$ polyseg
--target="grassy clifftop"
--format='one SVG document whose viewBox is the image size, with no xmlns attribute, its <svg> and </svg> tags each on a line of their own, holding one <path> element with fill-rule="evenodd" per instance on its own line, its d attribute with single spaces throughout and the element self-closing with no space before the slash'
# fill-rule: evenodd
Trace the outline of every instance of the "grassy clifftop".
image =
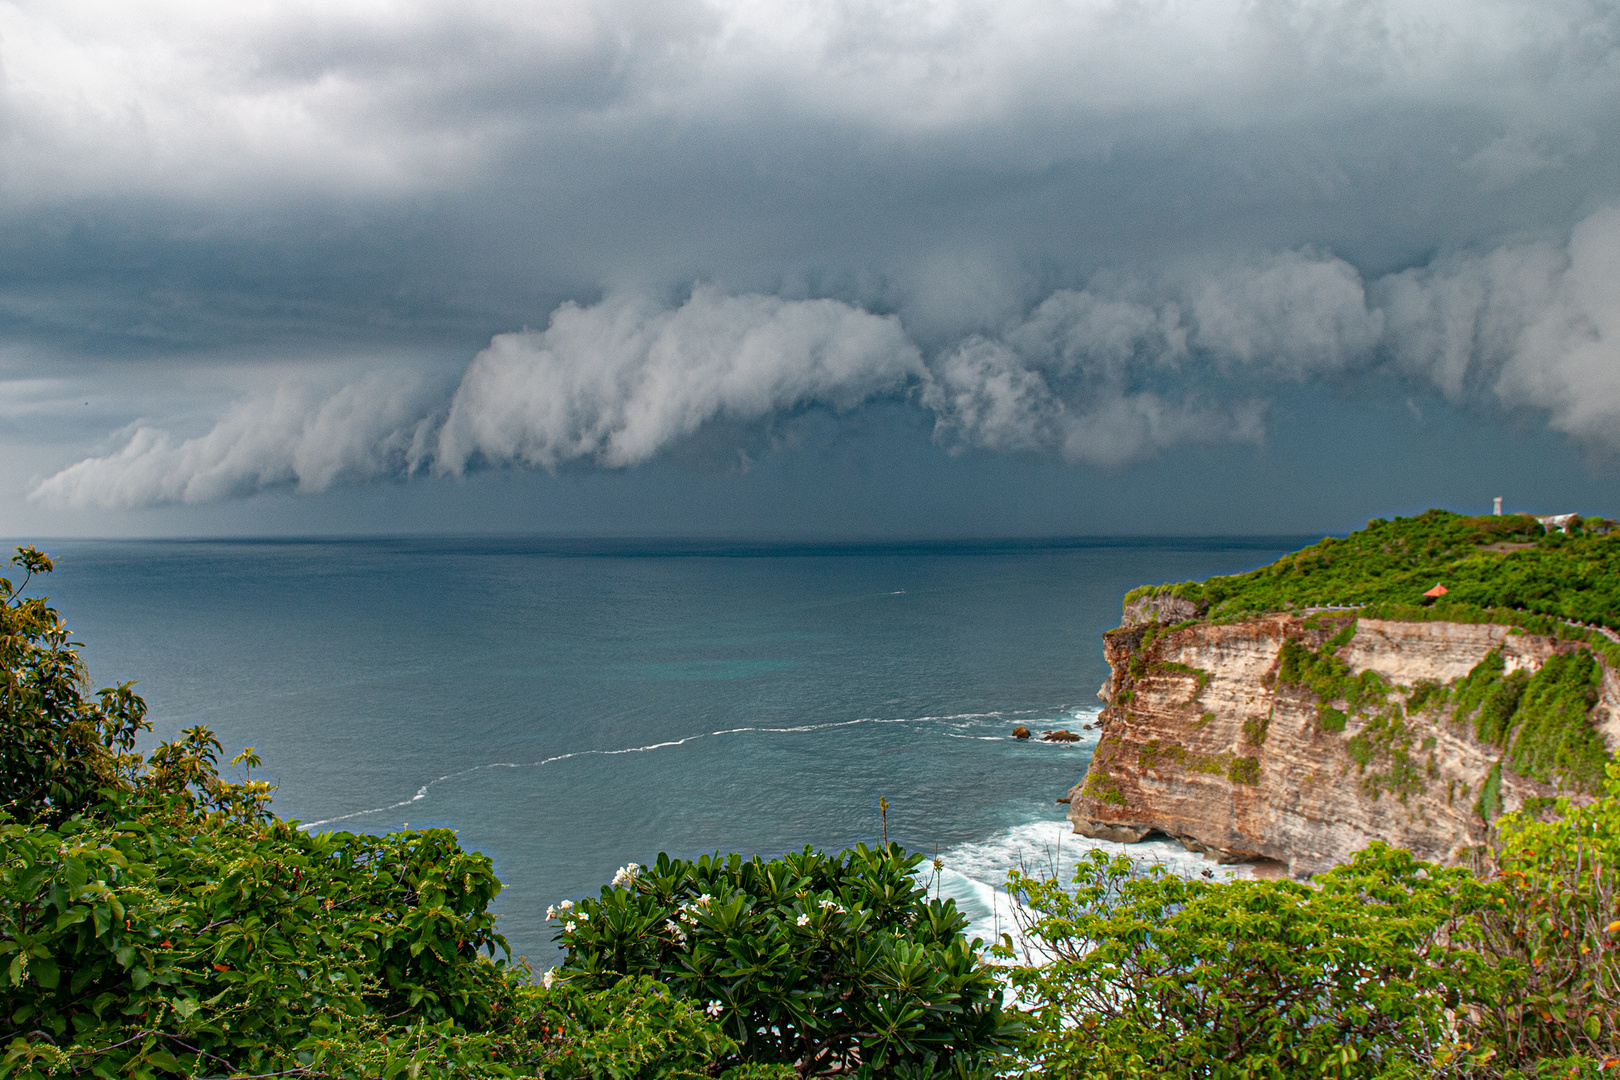
<svg viewBox="0 0 1620 1080">
<path fill-rule="evenodd" d="M 1532 515 L 1465 516 L 1438 509 L 1414 517 L 1371 521 L 1366 528 L 1341 539 L 1330 537 L 1254 571 L 1195 582 L 1147 586 L 1132 591 L 1125 600 L 1168 594 L 1193 602 L 1203 618 L 1225 621 L 1261 613 L 1324 605 L 1407 608 L 1433 619 L 1452 613 L 1461 621 L 1475 621 L 1482 611 L 1514 612 L 1572 620 L 1620 629 L 1620 524 L 1600 518 L 1575 519 L 1566 532 L 1546 531 Z M 1449 591 L 1423 611 L 1425 591 L 1441 583 Z"/>
</svg>

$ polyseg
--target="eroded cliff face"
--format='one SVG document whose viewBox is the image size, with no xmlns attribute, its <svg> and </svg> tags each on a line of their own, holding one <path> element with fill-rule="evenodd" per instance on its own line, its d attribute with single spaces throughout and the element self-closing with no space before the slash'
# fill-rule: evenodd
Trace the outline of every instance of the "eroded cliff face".
<svg viewBox="0 0 1620 1080">
<path fill-rule="evenodd" d="M 1104 637 L 1113 676 L 1104 688 L 1103 733 L 1086 778 L 1070 792 L 1069 817 L 1079 834 L 1129 842 L 1160 832 L 1225 861 L 1272 861 L 1296 877 L 1327 869 L 1376 839 L 1405 847 L 1424 859 L 1455 863 L 1487 838 L 1487 815 L 1560 793 L 1549 784 L 1518 775 L 1503 763 L 1504 749 L 1476 737 L 1474 724 L 1457 722 L 1454 702 L 1434 710 L 1420 707 L 1424 683 L 1443 685 L 1466 676 L 1495 649 L 1506 672 L 1539 670 L 1549 657 L 1579 646 L 1494 625 L 1337 619 L 1328 614 L 1304 618 L 1280 615 L 1237 624 L 1197 624 L 1163 632 L 1157 622 L 1119 628 Z M 1283 643 L 1288 641 L 1338 656 L 1353 675 L 1376 671 L 1387 691 L 1374 708 L 1323 715 L 1320 697 L 1297 681 L 1278 680 Z M 1600 700 L 1590 715 L 1612 750 L 1620 733 L 1620 677 L 1605 667 Z"/>
</svg>

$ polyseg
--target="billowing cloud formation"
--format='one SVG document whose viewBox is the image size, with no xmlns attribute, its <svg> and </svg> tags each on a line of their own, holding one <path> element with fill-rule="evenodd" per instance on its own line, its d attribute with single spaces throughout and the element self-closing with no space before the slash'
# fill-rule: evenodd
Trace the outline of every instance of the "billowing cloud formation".
<svg viewBox="0 0 1620 1080">
<path fill-rule="evenodd" d="M 1089 291 L 1062 290 L 1045 300 L 1027 319 L 993 340 L 978 335 L 947 351 L 935 363 L 922 401 L 936 412 L 936 434 L 944 440 L 994 450 L 1057 450 L 1070 462 L 1115 465 L 1185 442 L 1259 438 L 1260 407 L 1252 401 L 1223 408 L 1200 408 L 1139 387 L 1144 376 L 1177 369 L 1189 359 L 1189 331 L 1175 303 L 1148 304 L 1100 297 Z"/>
<path fill-rule="evenodd" d="M 124 506 L 218 498 L 281 483 L 315 491 L 336 482 L 408 473 L 429 464 L 438 473 L 460 473 L 473 465 L 554 467 L 574 460 L 621 468 L 645 463 L 714 420 L 750 422 L 811 405 L 847 411 L 875 398 L 906 396 L 934 413 L 937 438 L 952 449 L 1057 453 L 1070 462 L 1113 466 L 1189 442 L 1256 441 L 1264 435 L 1265 387 L 1277 381 L 1400 377 L 1427 385 L 1464 406 L 1534 410 L 1595 451 L 1620 453 L 1620 209 L 1586 217 L 1563 248 L 1536 243 L 1453 257 L 1366 283 L 1349 263 L 1308 249 L 1165 277 L 1150 286 L 1111 278 L 1090 288 L 1056 290 L 1026 314 L 925 355 L 897 319 L 834 300 L 727 295 L 705 286 L 673 309 L 632 294 L 556 309 L 546 330 L 497 335 L 469 366 L 447 409 L 434 410 L 379 376 L 322 399 L 285 388 L 272 398 L 238 405 L 206 436 L 181 442 L 143 427 L 117 453 L 80 462 L 40 484 L 34 497 L 80 505 Z"/>
<path fill-rule="evenodd" d="M 292 486 L 301 491 L 322 491 L 337 483 L 361 481 L 406 471 L 420 461 L 430 423 L 421 416 L 423 389 L 416 381 L 373 374 L 325 396 L 308 387 L 285 384 L 271 395 L 235 404 L 206 435 L 182 440 L 161 429 L 137 425 L 122 448 L 112 454 L 84 459 L 39 484 L 32 493 L 35 499 L 68 506 L 122 508 L 173 503 L 194 503 L 250 494 L 269 487 Z"/>
<path fill-rule="evenodd" d="M 1613 446 L 1620 445 L 1620 210 L 1609 210 L 1584 221 L 1575 231 L 1569 249 L 1569 266 L 1557 288 L 1555 304 L 1529 327 L 1519 362 L 1504 371 L 1496 386 L 1506 399 L 1520 398 L 1550 413 L 1554 427 L 1585 439 Z"/>
<path fill-rule="evenodd" d="M 1115 465 L 1182 443 L 1225 440 L 1256 441 L 1262 436 L 1263 403 L 1252 399 L 1213 404 L 1173 398 L 1147 387 L 1182 373 L 1212 374 L 1242 381 L 1257 372 L 1303 377 L 1338 373 L 1373 358 L 1384 328 L 1384 312 L 1369 308 L 1361 276 L 1344 261 L 1300 252 L 1291 252 L 1161 283 L 1159 297 L 1149 302 L 1110 294 L 1107 289 L 1059 290 L 995 340 L 976 336 L 942 355 L 923 400 L 936 411 L 940 436 L 992 450 L 1056 449 L 1069 461 Z"/>
<path fill-rule="evenodd" d="M 991 449 L 1059 448 L 1070 460 L 1112 463 L 1184 441 L 1259 436 L 1259 413 L 1254 402 L 1195 409 L 1131 387 L 1154 372 L 1212 372 L 1241 386 L 1247 376 L 1298 379 L 1396 374 L 1431 385 L 1454 402 L 1530 409 L 1546 416 L 1550 425 L 1602 454 L 1620 452 L 1620 209 L 1606 209 L 1581 221 L 1565 249 L 1534 243 L 1453 257 L 1366 283 L 1352 265 L 1335 258 L 1300 251 L 1164 284 L 1166 296 L 1148 304 L 1086 290 L 1057 292 L 997 341 L 976 338 L 945 354 L 924 399 L 940 414 L 940 427 L 967 443 Z M 1077 397 L 1088 411 L 1074 412 Z"/>
<path fill-rule="evenodd" d="M 1210 276 L 1195 285 L 1189 307 L 1195 345 L 1211 354 L 1247 364 L 1267 363 L 1285 366 L 1301 373 L 1332 373 L 1366 358 L 1380 341 L 1384 323 L 1383 312 L 1369 309 L 1361 275 L 1344 260 L 1290 251 L 1261 263 Z"/>
<path fill-rule="evenodd" d="M 1526 407 L 1545 414 L 1552 426 L 1603 452 L 1620 452 L 1620 209 L 1610 208 L 1589 216 L 1576 227 L 1566 250 L 1540 244 L 1497 250 L 1487 255 L 1458 258 L 1384 279 L 1377 290 L 1388 309 L 1392 353 L 1401 370 L 1430 381 L 1453 400 L 1464 400 L 1471 392 L 1488 391 L 1506 405 Z"/>
<path fill-rule="evenodd" d="M 438 443 L 438 469 L 459 474 L 472 458 L 547 467 L 583 457 L 612 467 L 640 464 L 711 419 L 756 420 L 773 412 L 816 403 L 847 410 L 877 394 L 896 392 L 923 373 L 920 354 L 893 317 L 881 317 L 833 300 L 787 300 L 755 295 L 730 297 L 702 287 L 676 310 L 661 310 L 641 300 L 620 297 L 589 308 L 569 303 L 556 310 L 546 331 L 502 334 L 473 361 L 455 396 Z"/>
</svg>

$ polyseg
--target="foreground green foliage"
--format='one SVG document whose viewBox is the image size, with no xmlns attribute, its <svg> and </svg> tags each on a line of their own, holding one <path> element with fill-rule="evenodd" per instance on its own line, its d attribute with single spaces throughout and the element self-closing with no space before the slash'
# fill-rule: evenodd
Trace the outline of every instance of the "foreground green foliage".
<svg viewBox="0 0 1620 1080">
<path fill-rule="evenodd" d="M 6 858 L 0 882 L 1 1076 L 89 1075 L 143 1077 L 185 1075 L 666 1077 L 716 1075 L 738 1047 L 702 1010 L 648 979 L 629 979 L 594 989 L 566 984 L 531 985 L 526 969 L 490 959 L 503 945 L 486 905 L 498 887 L 485 857 L 461 851 L 447 830 L 379 836 L 310 835 L 277 820 L 252 823 L 196 814 L 172 801 L 162 804 L 127 802 L 52 830 L 13 823 L 0 825 Z M 727 1075 L 765 1078 L 780 1073 L 740 1069 Z"/>
<path fill-rule="evenodd" d="M 979 946 L 961 935 L 967 921 L 950 901 L 929 900 L 917 874 L 923 857 L 888 844 L 830 855 L 809 849 L 771 861 L 714 856 L 691 861 L 661 857 L 650 868 L 628 867 L 596 898 L 568 905 L 558 914 L 568 958 L 564 973 L 576 984 L 606 986 L 626 975 L 649 975 L 704 1006 L 738 1043 L 738 1060 L 795 1065 L 801 1074 L 907 1078 L 986 1076 L 1010 1044 L 1014 1026 L 1001 1010 L 999 981 L 981 962 Z"/>
<path fill-rule="evenodd" d="M 103 788 L 129 788 L 134 737 L 145 727 L 145 706 L 127 684 L 87 696 L 84 665 L 68 641 L 68 632 L 59 614 L 40 597 L 24 598 L 18 595 L 34 576 L 52 572 L 52 560 L 36 550 L 20 548 L 11 561 L 26 575 L 19 584 L 0 577 L 0 767 L 0 810 L 31 820 L 59 821 L 95 802 Z"/>
<path fill-rule="evenodd" d="M 1483 854 L 1478 867 L 1441 869 L 1379 844 L 1311 882 L 1186 880 L 1095 851 L 1079 864 L 1071 884 L 1038 875 L 1014 874 L 1009 886 L 1024 910 L 1022 950 L 1015 956 L 1010 935 L 999 952 L 1018 961 L 1009 976 L 1029 1014 L 1024 1075 L 1094 1079 L 1168 1076 L 1224 1078 L 1597 1078 L 1620 1066 L 1620 766 L 1610 766 L 1606 798 L 1584 806 L 1562 801 L 1552 822 L 1511 814 L 1500 822 L 1501 846 Z"/>
<path fill-rule="evenodd" d="M 1307 885 L 1290 881 L 1237 881 L 1225 884 L 1138 871 L 1124 858 L 1093 851 L 1077 870 L 1073 893 L 1053 881 L 1015 876 L 1013 887 L 1038 915 L 1028 929 L 1051 962 L 1016 967 L 1012 980 L 1038 1013 L 1032 1058 L 1042 1075 L 1093 1077 L 1181 1076 L 1385 1076 L 1404 1068 L 1416 1071 L 1458 1051 L 1444 1011 L 1457 1003 L 1456 984 L 1472 985 L 1478 965 L 1473 953 L 1444 943 L 1459 911 L 1477 906 L 1480 886 L 1467 870 L 1436 871 L 1400 851 L 1379 847 Z"/>
<path fill-rule="evenodd" d="M 0 975 L 13 1025 L 53 1041 L 103 1049 L 99 1063 L 125 1075 L 182 1062 L 190 1070 L 218 1061 L 261 1072 L 280 1067 L 361 1018 L 405 1014 L 430 1023 L 486 1024 L 501 995 L 501 969 L 476 957 L 499 946 L 486 905 L 498 887 L 485 857 L 460 852 L 451 834 L 442 830 L 380 838 L 345 834 L 310 836 L 281 821 L 247 821 L 196 813 L 181 801 L 128 799 L 50 829 L 13 824 L 0 826 L 7 856 L 0 884 L 0 955 L 10 962 Z"/>
<path fill-rule="evenodd" d="M 511 966 L 487 905 L 500 888 L 487 857 L 463 851 L 448 830 L 409 831 L 393 835 L 309 834 L 267 812 L 270 788 L 258 780 L 232 784 L 217 775 L 219 743 L 201 727 L 143 757 L 132 750 L 146 707 L 127 685 L 89 695 L 82 663 L 57 611 L 0 580 L 0 654 L 6 659 L 0 723 L 0 1077 L 306 1076 L 311 1077 L 703 1077 L 719 1075 L 739 1048 L 698 1006 L 643 977 L 596 986 L 532 985 L 527 968 Z M 26 548 L 13 560 L 31 576 L 51 570 L 47 557 Z M 725 1073 L 735 1080 L 781 1077 L 782 1069 L 748 1067 Z M 250 750 L 236 760 L 251 767 L 258 762 Z"/>
<path fill-rule="evenodd" d="M 1555 819 L 1544 822 L 1523 814 L 1508 815 L 1500 824 L 1500 846 L 1480 868 L 1493 882 L 1492 894 L 1482 911 L 1474 945 L 1503 976 L 1492 994 L 1480 1001 L 1477 1027 L 1482 1038 L 1513 1062 L 1614 1055 L 1620 1047 L 1620 796 L 1620 766 L 1609 767 L 1607 797 L 1583 806 L 1560 799 Z"/>
<path fill-rule="evenodd" d="M 512 965 L 488 907 L 500 887 L 489 861 L 441 829 L 376 836 L 307 833 L 267 812 L 269 787 L 218 776 L 219 744 L 200 727 L 143 758 L 133 749 L 146 709 L 128 685 L 92 695 L 58 614 L 0 582 L 0 652 L 7 658 L 0 737 L 0 1080 L 57 1077 L 652 1078 L 949 1077 L 1447 1078 L 1596 1080 L 1620 1062 L 1620 765 L 1608 767 L 1605 797 L 1583 806 L 1560 801 L 1551 820 L 1508 814 L 1475 868 L 1441 869 L 1378 845 L 1312 882 L 1183 880 L 1093 852 L 1069 882 L 1014 874 L 1027 948 L 998 974 L 964 935 L 954 903 L 928 899 L 921 858 L 890 845 L 829 855 L 810 850 L 769 861 L 728 856 L 627 868 L 597 898 L 564 905 L 559 920 L 569 962 L 534 984 L 525 965 Z M 1498 654 L 1455 683 L 1402 689 L 1406 715 L 1446 708 L 1523 769 L 1568 777 L 1591 764 L 1565 737 L 1590 703 L 1597 665 L 1586 650 L 1561 652 L 1532 678 L 1507 673 Z M 1402 708 L 1392 689 L 1349 678 L 1332 640 L 1288 654 L 1277 676 L 1364 717 Z M 24 550 L 16 561 L 30 574 L 50 570 L 44 555 Z M 1267 735 L 1259 722 L 1244 737 L 1258 747 Z M 1020 1007 L 1001 1005 L 1009 983 Z"/>
<path fill-rule="evenodd" d="M 1524 515 L 1469 517 L 1432 509 L 1418 517 L 1371 521 L 1366 528 L 1341 539 L 1331 537 L 1249 573 L 1133 590 L 1126 600 L 1167 593 L 1193 602 L 1204 619 L 1237 619 L 1264 612 L 1294 610 L 1314 605 L 1423 605 L 1423 593 L 1440 582 L 1450 591 L 1432 605 L 1435 618 L 1451 610 L 1471 621 L 1471 612 L 1502 608 L 1620 629 L 1620 535 L 1613 523 L 1591 517 L 1573 524 L 1570 534 L 1545 532 L 1537 519 Z"/>
</svg>

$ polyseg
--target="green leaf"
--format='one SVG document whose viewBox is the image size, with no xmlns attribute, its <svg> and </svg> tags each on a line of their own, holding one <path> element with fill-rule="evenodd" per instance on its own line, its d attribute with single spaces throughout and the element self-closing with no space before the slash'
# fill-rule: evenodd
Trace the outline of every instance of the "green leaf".
<svg viewBox="0 0 1620 1080">
<path fill-rule="evenodd" d="M 60 973 L 56 960 L 48 957 L 32 960 L 29 964 L 29 971 L 40 986 L 46 989 L 54 989 L 59 985 Z"/>
<path fill-rule="evenodd" d="M 153 1051 L 146 1055 L 148 1061 L 153 1065 L 169 1073 L 179 1073 L 184 1070 L 179 1061 L 169 1052 L 161 1049 Z"/>
</svg>

